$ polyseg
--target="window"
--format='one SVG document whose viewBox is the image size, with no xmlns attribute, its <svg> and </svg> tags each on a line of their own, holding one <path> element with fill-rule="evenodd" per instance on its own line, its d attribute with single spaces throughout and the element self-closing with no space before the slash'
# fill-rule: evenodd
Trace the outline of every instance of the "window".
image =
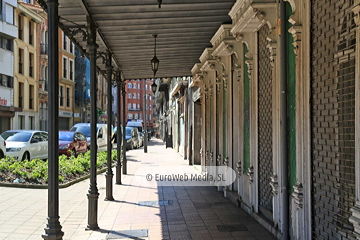
<svg viewBox="0 0 360 240">
<path fill-rule="evenodd" d="M 34 54 L 30 53 L 29 56 L 29 75 L 30 77 L 34 77 L 34 70 L 33 66 L 34 62 Z"/>
<path fill-rule="evenodd" d="M 13 51 L 13 40 L 8 39 L 3 37 L 0 37 L 0 48 L 7 49 L 5 50 Z"/>
<path fill-rule="evenodd" d="M 134 90 L 135 88 L 136 90 L 136 86 L 137 86 L 135 82 L 133 85 Z"/>
<path fill-rule="evenodd" d="M 133 109 L 136 109 L 136 104 L 135 103 L 132 105 Z"/>
<path fill-rule="evenodd" d="M 65 34 L 63 32 L 63 49 L 66 50 L 67 50 L 67 38 Z"/>
<path fill-rule="evenodd" d="M 130 92 L 128 95 L 129 100 L 130 99 L 132 98 L 132 94 Z"/>
<path fill-rule="evenodd" d="M 149 120 L 152 120 L 152 116 L 150 114 L 149 116 Z"/>
<path fill-rule="evenodd" d="M 133 118 L 133 114 L 131 113 L 128 114 L 128 119 L 132 119 Z"/>
<path fill-rule="evenodd" d="M 70 80 L 73 80 L 73 68 L 74 62 L 71 60 L 69 61 L 70 65 Z"/>
<path fill-rule="evenodd" d="M 19 83 L 19 93 L 18 102 L 19 100 L 18 106 L 21 108 L 23 108 L 24 104 L 23 105 L 24 101 L 23 102 L 24 98 L 23 100 L 24 90 L 24 83 Z"/>
<path fill-rule="evenodd" d="M 137 104 L 137 109 L 140 109 L 140 104 Z"/>
<path fill-rule="evenodd" d="M 29 22 L 29 44 L 32 45 L 33 45 L 33 27 L 32 29 L 33 25 L 33 24 L 31 20 Z"/>
<path fill-rule="evenodd" d="M 132 84 L 130 83 L 128 83 L 128 88 L 132 88 Z"/>
<path fill-rule="evenodd" d="M 140 94 L 137 94 L 138 99 L 140 99 Z"/>
<path fill-rule="evenodd" d="M 137 86 L 138 84 L 138 89 L 140 89 L 140 84 L 138 82 Z"/>
<path fill-rule="evenodd" d="M 2 0 L 0 0 L 0 21 L 4 20 L 3 19 L 3 9 L 2 4 L 3 4 Z"/>
<path fill-rule="evenodd" d="M 142 119 L 142 113 L 140 113 L 140 119 Z"/>
<path fill-rule="evenodd" d="M 8 4 L 6 4 L 5 7 L 5 19 L 6 17 L 5 21 L 10 24 L 14 24 L 14 7 Z"/>
<path fill-rule="evenodd" d="M 131 110 L 131 103 L 128 103 L 128 110 Z"/>
<path fill-rule="evenodd" d="M 35 128 L 35 118 L 32 116 L 30 116 L 29 119 L 30 125 L 30 129 L 34 130 Z"/>
<path fill-rule="evenodd" d="M 13 86 L 13 77 L 1 74 L 0 75 L 0 86 L 12 88 Z"/>
<path fill-rule="evenodd" d="M 63 86 L 60 86 L 59 93 L 60 100 L 59 103 L 60 101 L 60 106 L 63 106 L 64 105 L 64 101 L 63 97 L 64 99 Z"/>
<path fill-rule="evenodd" d="M 18 18 L 18 38 L 21 40 L 23 40 L 23 26 L 22 17 L 19 13 Z"/>
<path fill-rule="evenodd" d="M 25 117 L 23 116 L 19 116 L 19 120 L 18 125 L 19 123 L 19 129 L 25 129 Z"/>
<path fill-rule="evenodd" d="M 66 89 L 66 107 L 70 108 L 70 89 L 68 86 Z"/>
<path fill-rule="evenodd" d="M 19 48 L 18 51 L 19 51 L 18 53 L 19 57 L 18 55 L 19 60 L 18 58 L 19 63 L 17 64 L 19 64 L 18 67 L 18 72 L 21 74 L 23 74 L 23 58 L 24 50 Z"/>
<path fill-rule="evenodd" d="M 70 41 L 70 53 L 73 53 L 74 51 L 73 43 L 74 42 Z"/>
<path fill-rule="evenodd" d="M 133 93 L 133 98 L 136 99 L 136 93 Z"/>
<path fill-rule="evenodd" d="M 152 96 L 149 96 L 149 100 L 152 100 Z"/>
<path fill-rule="evenodd" d="M 34 109 L 34 85 L 29 85 L 29 109 Z"/>
<path fill-rule="evenodd" d="M 135 119 L 138 119 L 138 114 L 135 114 Z"/>
<path fill-rule="evenodd" d="M 148 87 L 146 83 L 145 87 L 147 91 L 148 89 Z"/>
<path fill-rule="evenodd" d="M 63 58 L 63 78 L 67 78 L 67 59 L 65 58 Z"/>
</svg>

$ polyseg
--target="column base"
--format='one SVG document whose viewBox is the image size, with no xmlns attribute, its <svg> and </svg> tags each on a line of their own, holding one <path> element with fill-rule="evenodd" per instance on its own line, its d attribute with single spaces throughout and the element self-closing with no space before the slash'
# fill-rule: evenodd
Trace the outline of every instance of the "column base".
<svg viewBox="0 0 360 240">
<path fill-rule="evenodd" d="M 47 218 L 48 222 L 47 226 L 48 227 L 44 228 L 45 232 L 46 233 L 42 235 L 42 238 L 48 240 L 53 240 L 62 239 L 63 235 L 64 237 L 64 232 L 61 231 L 62 226 L 61 226 L 59 221 L 57 220 L 60 218 L 56 218 L 50 219 L 52 218 Z"/>
<path fill-rule="evenodd" d="M 354 234 L 358 240 L 359 238 L 360 240 L 360 202 L 357 202 L 354 207 L 350 209 L 352 213 L 352 215 L 349 219 L 349 221 L 353 224 L 354 228 Z"/>
</svg>

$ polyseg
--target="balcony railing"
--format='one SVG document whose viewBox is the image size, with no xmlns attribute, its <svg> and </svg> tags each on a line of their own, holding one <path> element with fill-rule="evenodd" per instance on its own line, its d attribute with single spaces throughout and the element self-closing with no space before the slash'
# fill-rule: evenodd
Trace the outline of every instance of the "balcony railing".
<svg viewBox="0 0 360 240">
<path fill-rule="evenodd" d="M 40 53 L 46 55 L 48 54 L 48 45 L 45 43 L 41 43 L 40 46 Z"/>
</svg>

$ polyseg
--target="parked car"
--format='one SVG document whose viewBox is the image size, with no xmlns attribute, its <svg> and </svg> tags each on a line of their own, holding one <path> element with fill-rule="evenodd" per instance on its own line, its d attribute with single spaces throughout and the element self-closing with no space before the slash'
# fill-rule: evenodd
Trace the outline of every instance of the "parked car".
<svg viewBox="0 0 360 240">
<path fill-rule="evenodd" d="M 0 159 L 4 158 L 6 154 L 6 142 L 1 136 L 0 134 Z"/>
<path fill-rule="evenodd" d="M 38 158 L 43 159 L 48 159 L 48 133 L 44 131 L 32 130 L 9 130 L 2 133 L 1 135 L 6 141 L 6 154 L 15 158 L 19 160 L 25 160 L 25 159 L 29 160 Z"/>
<path fill-rule="evenodd" d="M 76 156 L 80 153 L 84 153 L 88 151 L 89 150 L 89 146 L 88 141 L 87 141 L 85 136 L 80 132 L 64 131 L 59 131 L 59 154 L 63 154 L 69 157 L 72 155 Z"/>
<path fill-rule="evenodd" d="M 98 151 L 106 151 L 108 142 L 107 139 L 107 134 L 108 130 L 107 128 L 107 124 L 97 124 L 97 141 Z M 90 123 L 76 123 L 70 130 L 70 131 L 74 131 L 81 132 L 86 138 L 90 147 L 91 142 L 90 135 Z"/>
<path fill-rule="evenodd" d="M 138 148 L 139 144 L 138 130 L 137 128 L 127 127 L 126 128 L 126 137 L 125 135 L 126 143 L 126 149 L 131 149 Z"/>
</svg>

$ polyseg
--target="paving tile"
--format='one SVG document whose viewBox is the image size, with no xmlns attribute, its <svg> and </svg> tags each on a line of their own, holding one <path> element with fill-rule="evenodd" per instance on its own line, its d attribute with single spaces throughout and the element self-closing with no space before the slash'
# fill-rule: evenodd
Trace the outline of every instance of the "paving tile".
<svg viewBox="0 0 360 240">
<path fill-rule="evenodd" d="M 215 239 L 255 239 L 259 240 L 266 239 L 275 239 L 243 210 L 235 206 L 219 192 L 215 188 L 203 187 L 197 187 L 147 186 L 139 184 L 134 178 L 137 168 L 146 166 L 142 163 L 152 163 L 159 166 L 171 165 L 175 166 L 188 165 L 174 150 L 165 148 L 160 140 L 150 140 L 148 149 L 148 153 L 144 154 L 142 149 L 127 151 L 128 163 L 128 175 L 122 175 L 122 185 L 113 185 L 113 196 L 117 201 L 104 201 L 106 183 L 104 174 L 97 175 L 97 184 L 100 194 L 98 204 L 98 223 L 103 232 L 99 231 L 84 231 L 87 224 L 87 208 L 88 200 L 86 196 L 89 186 L 89 180 L 82 181 L 67 188 L 60 189 L 60 220 L 64 234 L 64 240 L 79 240 L 106 239 L 106 231 L 118 231 L 135 229 L 149 229 L 149 240 L 170 239 L 202 239 L 206 240 Z M 16 229 L 27 234 L 27 239 L 40 239 L 46 225 L 47 210 L 42 206 L 46 206 L 47 190 L 7 188 L 0 187 L 0 215 L 3 220 L 5 216 L 8 221 L 0 220 L 0 239 L 7 239 L 6 235 L 17 234 Z M 239 232 L 219 232 L 217 226 L 225 223 L 243 224 L 250 230 Z M 156 206 L 138 206 L 139 201 L 159 201 L 162 200 L 172 200 L 174 205 Z"/>
</svg>

